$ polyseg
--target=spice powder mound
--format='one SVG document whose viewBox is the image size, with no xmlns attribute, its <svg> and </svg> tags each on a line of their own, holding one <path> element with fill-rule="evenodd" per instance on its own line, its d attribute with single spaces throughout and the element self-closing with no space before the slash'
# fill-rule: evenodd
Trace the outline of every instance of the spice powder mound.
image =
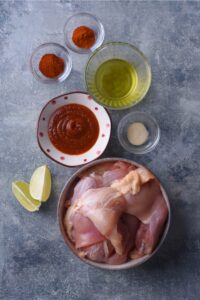
<svg viewBox="0 0 200 300">
<path fill-rule="evenodd" d="M 43 75 L 49 78 L 54 78 L 60 75 L 64 72 L 65 64 L 64 60 L 54 54 L 49 53 L 42 56 L 42 57 L 39 64 L 39 69 Z"/>
<path fill-rule="evenodd" d="M 77 27 L 73 32 L 72 39 L 74 43 L 77 47 L 82 48 L 88 49 L 92 47 L 94 45 L 95 41 L 95 31 L 90 28 L 86 26 L 79 26 L 81 27 Z"/>
</svg>

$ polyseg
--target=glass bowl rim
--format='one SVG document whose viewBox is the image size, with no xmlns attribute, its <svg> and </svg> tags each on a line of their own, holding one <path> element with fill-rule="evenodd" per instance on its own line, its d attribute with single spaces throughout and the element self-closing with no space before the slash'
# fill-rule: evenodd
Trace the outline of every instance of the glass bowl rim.
<svg viewBox="0 0 200 300">
<path fill-rule="evenodd" d="M 160 138 L 160 128 L 158 123 L 154 117 L 148 113 L 141 111 L 132 111 L 124 116 L 120 121 L 117 130 L 117 135 L 121 146 L 127 151 L 136 155 L 141 155 L 146 154 L 150 152 L 155 149 L 159 142 Z M 140 151 L 135 151 L 134 149 L 134 145 L 130 146 L 131 147 L 126 147 L 125 143 L 122 141 L 124 140 L 120 132 L 121 129 L 120 126 L 126 118 L 131 116 L 133 115 L 137 115 L 135 116 L 141 115 L 145 116 L 155 124 L 157 133 L 155 138 L 149 147 Z M 122 129 L 123 131 L 124 129 L 124 124 Z M 138 148 L 139 149 L 140 145 Z M 133 147 L 132 149 L 130 148 Z"/>
<path fill-rule="evenodd" d="M 30 59 L 29 64 L 31 71 L 31 72 L 35 79 L 36 79 L 39 81 L 47 84 L 52 83 L 60 83 L 66 80 L 70 73 L 72 68 L 72 59 L 68 51 L 65 47 L 58 43 L 54 42 L 48 42 L 41 44 L 34 49 L 31 55 Z M 59 82 L 57 79 L 57 77 L 55 78 L 47 78 L 47 80 L 44 80 L 39 77 L 34 70 L 33 65 L 33 59 L 36 53 L 40 50 L 49 46 L 51 46 L 56 47 L 60 49 L 65 52 L 66 55 L 69 61 L 68 60 L 69 65 L 67 68 L 68 70 L 66 78 Z"/>
<path fill-rule="evenodd" d="M 122 107 L 118 108 L 106 105 L 97 100 L 95 96 L 91 93 L 92 96 L 94 101 L 95 101 L 99 104 L 102 105 L 108 109 L 115 110 L 122 110 L 130 108 L 142 101 L 148 92 L 151 85 L 152 79 L 152 75 L 151 66 L 147 58 L 143 52 L 138 48 L 132 44 L 131 44 L 127 42 L 120 42 L 115 41 L 111 42 L 108 42 L 104 43 L 93 52 L 89 58 L 87 62 L 85 67 L 84 78 L 86 88 L 88 93 L 90 93 L 90 90 L 89 90 L 86 78 L 86 73 L 88 69 L 88 66 L 96 54 L 96 53 L 100 51 L 108 46 L 117 45 L 127 46 L 135 51 L 140 54 L 144 61 L 147 67 L 149 74 L 148 87 L 143 95 L 135 102 L 127 106 Z"/>
<path fill-rule="evenodd" d="M 64 33 L 64 37 L 65 45 L 72 51 L 79 54 L 84 54 L 93 53 L 103 45 L 101 45 L 97 48 L 95 48 L 92 52 L 91 48 L 87 49 L 75 49 L 75 47 L 72 47 L 70 43 L 66 37 L 65 33 L 66 31 L 67 24 L 75 17 L 80 16 L 87 16 L 95 20 L 95 21 L 100 29 L 102 37 L 102 43 L 103 43 L 105 35 L 105 32 L 104 27 L 101 21 L 94 15 L 90 13 L 86 12 L 77 12 L 79 13 L 72 14 L 67 20 L 64 25 L 63 31 Z M 95 44 L 92 46 L 94 47 L 96 43 L 95 41 Z"/>
</svg>

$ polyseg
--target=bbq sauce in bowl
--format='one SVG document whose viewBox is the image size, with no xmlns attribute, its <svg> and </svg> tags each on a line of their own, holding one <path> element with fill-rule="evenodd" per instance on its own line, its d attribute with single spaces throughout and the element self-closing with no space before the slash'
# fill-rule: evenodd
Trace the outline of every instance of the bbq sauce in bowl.
<svg viewBox="0 0 200 300">
<path fill-rule="evenodd" d="M 64 153 L 72 155 L 78 155 L 84 153 L 90 149 L 94 145 L 97 140 L 99 133 L 99 125 L 97 120 L 93 112 L 89 109 L 83 105 L 77 104 L 69 104 L 61 107 L 56 110 L 51 117 L 49 122 L 48 129 L 48 134 L 51 141 L 54 146 L 59 150 Z"/>
</svg>

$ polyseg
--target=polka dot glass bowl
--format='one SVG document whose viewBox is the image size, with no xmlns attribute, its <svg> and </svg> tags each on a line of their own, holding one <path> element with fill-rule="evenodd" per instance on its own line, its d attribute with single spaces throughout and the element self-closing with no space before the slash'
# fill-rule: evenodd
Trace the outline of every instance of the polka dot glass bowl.
<svg viewBox="0 0 200 300">
<path fill-rule="evenodd" d="M 66 46 L 71 50 L 80 54 L 85 54 L 90 53 L 97 49 L 99 47 L 100 47 L 103 42 L 105 34 L 103 25 L 102 24 L 96 17 L 91 14 L 83 12 L 84 13 L 78 13 L 73 15 L 69 18 L 65 24 L 64 29 L 64 38 Z M 75 45 L 72 39 L 72 36 L 75 29 L 80 26 L 84 26 L 88 27 L 94 31 L 95 35 L 95 41 L 94 45 L 90 48 L 88 49 L 80 48 Z"/>
<path fill-rule="evenodd" d="M 49 101 L 44 107 L 41 112 L 38 120 L 37 133 L 37 138 L 39 146 L 46 156 L 60 164 L 70 167 L 75 167 L 83 165 L 96 159 L 104 152 L 109 141 L 111 133 L 111 120 L 109 115 L 105 109 L 101 106 L 96 103 L 87 93 L 79 92 L 74 92 L 66 94 L 57 97 Z M 97 119 L 99 126 L 99 134 L 96 143 L 86 152 L 82 154 L 76 155 L 71 155 L 63 153 L 56 148 L 51 142 L 49 138 L 48 131 L 49 121 L 52 115 L 56 110 L 65 105 L 74 103 L 83 105 L 90 109 L 95 115 Z"/>
</svg>

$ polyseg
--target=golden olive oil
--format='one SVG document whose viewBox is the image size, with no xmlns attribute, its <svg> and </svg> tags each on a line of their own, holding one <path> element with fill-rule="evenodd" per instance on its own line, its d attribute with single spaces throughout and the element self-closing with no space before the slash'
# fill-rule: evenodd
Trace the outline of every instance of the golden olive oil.
<svg viewBox="0 0 200 300">
<path fill-rule="evenodd" d="M 124 60 L 120 59 L 111 59 L 106 61 L 100 65 L 96 72 L 95 79 L 96 87 L 100 95 L 104 98 L 114 102 L 122 100 L 127 97 L 131 94 L 133 94 L 137 86 L 138 80 L 137 72 L 133 65 Z M 117 107 L 117 103 L 116 104 Z"/>
</svg>

